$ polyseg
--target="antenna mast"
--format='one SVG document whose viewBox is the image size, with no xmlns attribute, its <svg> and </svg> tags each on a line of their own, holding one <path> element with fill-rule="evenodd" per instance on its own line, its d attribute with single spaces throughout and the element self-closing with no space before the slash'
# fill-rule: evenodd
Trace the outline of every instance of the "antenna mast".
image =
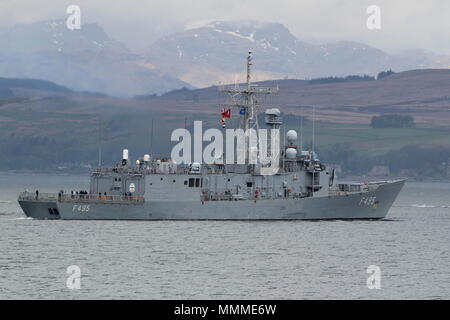
<svg viewBox="0 0 450 320">
<path fill-rule="evenodd" d="M 304 119 L 303 112 L 303 107 L 301 107 L 300 124 L 300 146 L 301 150 L 305 149 L 303 147 L 303 117 Z"/>
<path fill-rule="evenodd" d="M 260 87 L 251 83 L 252 51 L 249 50 L 247 58 L 247 68 L 246 87 L 237 84 L 230 86 L 223 85 L 219 87 L 219 90 L 230 95 L 229 103 L 226 103 L 224 107 L 233 107 L 238 108 L 239 114 L 243 116 L 240 126 L 244 131 L 256 125 L 255 117 L 260 106 L 257 97 L 260 95 L 265 95 L 278 92 L 278 88 L 266 87 Z"/>
<path fill-rule="evenodd" d="M 316 182 L 315 175 L 315 154 L 314 150 L 315 146 L 315 106 L 313 106 L 313 117 L 312 136 L 312 143 L 311 162 L 313 166 L 312 183 L 312 195 L 314 198 L 315 182 Z"/>
<path fill-rule="evenodd" d="M 250 90 L 251 80 L 251 74 L 252 56 L 252 51 L 250 51 L 248 52 L 247 61 L 247 89 Z"/>
<path fill-rule="evenodd" d="M 241 116 L 239 128 L 243 129 L 245 133 L 249 129 L 258 128 L 257 115 L 260 106 L 258 97 L 260 96 L 278 92 L 278 88 L 266 87 L 261 87 L 257 85 L 253 85 L 251 81 L 252 51 L 248 51 L 247 60 L 247 69 L 246 86 L 238 85 L 239 84 L 225 86 L 223 85 L 219 87 L 220 91 L 229 94 L 229 102 L 224 105 L 225 108 L 237 108 L 240 116 Z M 248 151 L 248 137 L 246 137 L 246 143 L 245 150 Z M 246 163 L 248 159 L 248 152 L 246 152 Z"/>
<path fill-rule="evenodd" d="M 101 123 L 101 119 L 99 115 L 98 120 L 98 166 L 101 167 L 102 163 L 102 136 Z"/>
</svg>

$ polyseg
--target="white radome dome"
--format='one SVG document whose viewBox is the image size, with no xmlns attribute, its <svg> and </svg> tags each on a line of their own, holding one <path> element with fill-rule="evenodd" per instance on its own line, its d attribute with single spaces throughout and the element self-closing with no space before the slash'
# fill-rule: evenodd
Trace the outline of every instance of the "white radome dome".
<svg viewBox="0 0 450 320">
<path fill-rule="evenodd" d="M 286 157 L 287 159 L 291 159 L 291 160 L 296 158 L 297 154 L 297 150 L 293 148 L 287 148 L 286 151 Z"/>
<path fill-rule="evenodd" d="M 296 141 L 298 137 L 297 134 L 298 133 L 294 130 L 289 130 L 286 135 L 286 137 L 288 141 L 288 142 L 292 143 Z"/>
</svg>

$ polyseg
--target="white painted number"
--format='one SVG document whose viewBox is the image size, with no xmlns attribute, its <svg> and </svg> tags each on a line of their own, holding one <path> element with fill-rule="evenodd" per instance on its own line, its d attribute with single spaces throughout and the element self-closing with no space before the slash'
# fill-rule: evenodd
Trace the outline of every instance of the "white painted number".
<svg viewBox="0 0 450 320">
<path fill-rule="evenodd" d="M 90 210 L 90 205 L 73 205 L 72 213 L 73 212 L 77 212 L 75 211 L 82 212 L 89 212 Z"/>
<path fill-rule="evenodd" d="M 360 207 L 361 205 L 372 206 L 376 204 L 376 197 L 362 197 L 359 203 Z"/>
</svg>

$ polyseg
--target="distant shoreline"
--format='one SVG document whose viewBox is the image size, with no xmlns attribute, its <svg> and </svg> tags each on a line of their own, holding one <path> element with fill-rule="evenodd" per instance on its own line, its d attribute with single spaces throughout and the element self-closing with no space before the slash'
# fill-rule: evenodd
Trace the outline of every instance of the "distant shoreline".
<svg viewBox="0 0 450 320">
<path fill-rule="evenodd" d="M 45 170 L 14 170 L 0 171 L 0 175 L 42 175 L 65 176 L 75 175 L 86 176 L 90 176 L 91 170 L 87 169 L 61 170 L 47 169 Z M 377 181 L 392 180 L 397 179 L 404 178 L 408 179 L 408 182 L 427 182 L 431 183 L 436 182 L 441 182 L 450 183 L 450 178 L 437 179 L 435 178 L 427 178 L 419 179 L 412 177 L 388 176 L 338 176 L 338 181 L 346 182 L 353 181 Z"/>
</svg>

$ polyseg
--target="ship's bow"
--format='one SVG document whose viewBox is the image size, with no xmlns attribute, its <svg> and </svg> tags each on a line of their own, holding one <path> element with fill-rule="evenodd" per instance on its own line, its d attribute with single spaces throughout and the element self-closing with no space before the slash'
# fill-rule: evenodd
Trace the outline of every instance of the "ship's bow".
<svg viewBox="0 0 450 320">
<path fill-rule="evenodd" d="M 385 218 L 387 215 L 394 202 L 398 196 L 404 185 L 407 179 L 398 179 L 400 180 L 390 181 L 382 184 L 375 190 L 374 195 L 376 196 L 378 208 L 377 209 L 377 218 Z"/>
</svg>

